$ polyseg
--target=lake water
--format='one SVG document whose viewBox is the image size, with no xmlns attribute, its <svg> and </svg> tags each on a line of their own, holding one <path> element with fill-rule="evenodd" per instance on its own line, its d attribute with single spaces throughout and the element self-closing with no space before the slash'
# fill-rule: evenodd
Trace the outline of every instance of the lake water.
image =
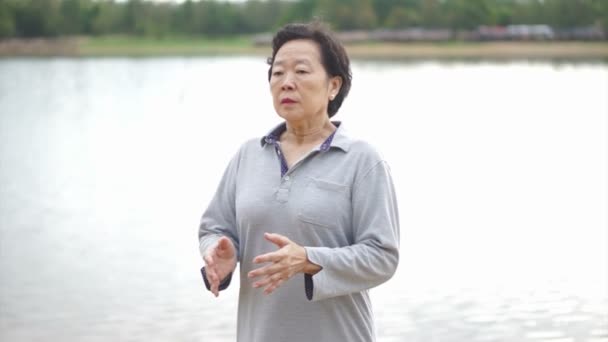
<svg viewBox="0 0 608 342">
<path fill-rule="evenodd" d="M 251 137 L 261 136 L 279 121 L 271 105 L 263 57 L 222 58 L 114 59 L 0 59 L 0 341 L 234 341 L 238 287 L 233 285 L 217 299 L 205 290 L 198 269 L 202 265 L 196 236 L 198 219 L 211 197 L 226 164 L 241 143 Z M 402 260 L 395 278 L 372 291 L 379 341 L 438 342 L 503 341 L 608 342 L 608 256 L 607 211 L 608 64 L 532 62 L 494 63 L 435 62 L 413 63 L 358 61 L 353 64 L 353 89 L 337 117 L 351 133 L 369 140 L 382 152 L 390 164 L 397 189 L 402 227 Z"/>
</svg>

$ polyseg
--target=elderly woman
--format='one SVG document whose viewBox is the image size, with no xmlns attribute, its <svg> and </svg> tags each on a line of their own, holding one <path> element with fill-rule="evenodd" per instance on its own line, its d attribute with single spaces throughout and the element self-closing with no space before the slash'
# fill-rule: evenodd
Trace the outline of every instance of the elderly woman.
<svg viewBox="0 0 608 342">
<path fill-rule="evenodd" d="M 314 24 L 290 24 L 282 28 L 273 39 L 268 76 L 275 110 L 284 121 L 264 136 L 245 143 L 231 160 L 212 200 L 202 217 L 199 230 L 200 251 L 206 266 L 201 270 L 207 288 L 216 296 L 229 285 L 236 266 L 240 262 L 240 285 L 237 338 L 239 342 L 254 341 L 330 341 L 369 342 L 375 339 L 372 310 L 368 290 L 388 280 L 394 273 L 398 265 L 399 228 L 396 198 L 388 166 L 375 149 L 366 142 L 349 137 L 339 121 L 331 121 L 350 90 L 351 76 L 348 56 L 338 41 L 322 25 Z"/>
</svg>

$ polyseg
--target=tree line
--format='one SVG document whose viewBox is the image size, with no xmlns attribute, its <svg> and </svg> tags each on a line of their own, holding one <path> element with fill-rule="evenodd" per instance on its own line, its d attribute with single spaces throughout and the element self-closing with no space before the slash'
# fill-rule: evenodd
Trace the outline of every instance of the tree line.
<svg viewBox="0 0 608 342">
<path fill-rule="evenodd" d="M 111 0 L 0 0 L 0 38 L 52 37 L 78 35 L 107 35 L 122 34 L 153 37 L 184 36 L 206 36 L 210 37 L 267 32 L 274 30 L 287 22 L 306 21 L 317 18 L 327 21 L 335 30 L 369 30 L 383 28 L 396 29 L 409 27 L 444 28 L 455 30 L 470 30 L 482 25 L 525 25 L 542 24 L 557 28 L 566 28 L 595 26 L 604 30 L 608 29 L 608 0 L 264 0 L 253 0 L 242 2 L 223 2 L 207 0 L 195 1 L 189 0 L 179 3 L 138 0 L 119 1 Z"/>
</svg>

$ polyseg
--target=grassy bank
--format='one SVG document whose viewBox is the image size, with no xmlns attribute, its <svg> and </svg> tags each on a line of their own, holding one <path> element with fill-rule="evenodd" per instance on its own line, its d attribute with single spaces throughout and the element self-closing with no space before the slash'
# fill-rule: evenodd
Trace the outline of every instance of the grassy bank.
<svg viewBox="0 0 608 342">
<path fill-rule="evenodd" d="M 256 47 L 251 43 L 251 39 L 247 37 L 233 37 L 222 39 L 194 38 L 176 38 L 164 39 L 121 37 L 84 38 L 78 46 L 79 55 L 84 56 L 195 56 L 218 55 L 232 55 L 265 54 L 269 51 L 269 47 Z"/>
<path fill-rule="evenodd" d="M 250 37 L 234 37 L 223 39 L 193 38 L 175 38 L 159 39 L 119 36 L 115 37 L 93 37 L 47 40 L 22 40 L 0 41 L 0 56 L 82 56 L 86 57 L 103 56 L 183 56 L 242 55 L 256 55 L 265 56 L 270 53 L 270 46 L 253 46 Z M 595 59 L 608 60 L 608 42 L 453 42 L 431 43 L 404 43 L 369 42 L 346 45 L 351 58 L 392 59 L 444 59 L 457 58 L 498 59 Z"/>
<path fill-rule="evenodd" d="M 500 60 L 521 59 L 594 59 L 608 60 L 608 43 L 586 42 L 445 42 L 443 43 L 412 43 L 408 44 L 388 43 L 373 43 L 353 45 L 347 47 L 349 54 L 354 57 L 365 58 L 393 58 L 424 59 L 428 58 L 437 59 L 496 59 Z"/>
</svg>

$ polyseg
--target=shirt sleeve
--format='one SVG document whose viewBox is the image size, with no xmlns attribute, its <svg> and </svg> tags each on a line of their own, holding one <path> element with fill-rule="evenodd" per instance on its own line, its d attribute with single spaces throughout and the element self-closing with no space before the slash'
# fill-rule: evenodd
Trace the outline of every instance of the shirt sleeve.
<svg viewBox="0 0 608 342">
<path fill-rule="evenodd" d="M 352 217 L 354 237 L 353 245 L 338 248 L 320 247 L 305 247 L 309 260 L 323 268 L 315 274 L 309 284 L 305 284 L 306 292 L 312 292 L 312 296 L 307 296 L 309 300 L 316 301 L 366 290 L 381 284 L 391 278 L 397 268 L 399 257 L 399 223 L 397 202 L 393 183 L 388 165 L 383 161 L 376 163 L 352 188 Z"/>
<path fill-rule="evenodd" d="M 230 238 L 237 252 L 237 261 L 240 260 L 239 251 L 239 240 L 236 227 L 235 198 L 236 184 L 236 178 L 238 170 L 238 162 L 239 154 L 237 153 L 230 162 L 225 171 L 218 187 L 209 205 L 203 214 L 200 221 L 198 233 L 200 254 L 202 258 L 211 246 L 212 246 L 223 236 Z M 223 280 L 220 290 L 227 288 L 230 283 L 232 273 Z M 201 273 L 205 270 L 201 268 Z M 205 281 L 207 277 L 202 277 Z"/>
<path fill-rule="evenodd" d="M 219 285 L 218 290 L 221 291 L 225 290 L 230 285 L 233 273 L 230 273 Z M 208 280 L 207 277 L 205 267 L 201 267 L 201 273 L 204 283 L 206 287 L 209 292 L 211 289 L 211 285 Z"/>
</svg>

